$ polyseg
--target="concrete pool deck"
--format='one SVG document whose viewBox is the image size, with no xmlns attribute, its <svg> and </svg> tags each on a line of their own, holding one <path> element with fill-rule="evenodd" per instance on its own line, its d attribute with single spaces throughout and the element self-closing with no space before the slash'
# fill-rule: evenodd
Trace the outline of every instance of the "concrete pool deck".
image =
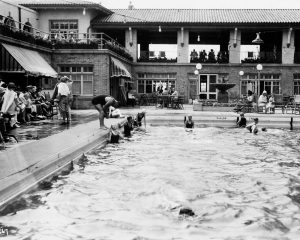
<svg viewBox="0 0 300 240">
<path fill-rule="evenodd" d="M 54 118 L 54 120 L 47 120 L 15 130 L 15 133 L 21 141 L 10 145 L 5 149 L 0 152 L 0 206 L 4 206 L 12 200 L 21 194 L 31 189 L 44 179 L 48 178 L 68 165 L 72 160 L 76 160 L 84 153 L 97 146 L 105 144 L 108 131 L 99 129 L 98 113 L 92 109 L 90 110 L 74 110 L 72 124 L 68 127 L 59 125 L 60 121 Z M 213 111 L 193 111 L 192 105 L 184 105 L 184 109 L 180 110 L 155 108 L 154 106 L 149 106 L 137 108 L 123 108 L 121 110 L 124 115 L 134 115 L 144 107 L 147 111 L 146 119 L 148 125 L 158 126 L 162 125 L 167 126 L 183 126 L 183 117 L 192 114 L 196 127 L 218 126 L 229 127 L 234 127 L 238 114 L 231 111 L 223 112 L 219 110 Z M 260 119 L 259 124 L 263 127 L 269 127 L 289 129 L 291 118 L 293 118 L 293 126 L 295 130 L 300 129 L 300 119 L 299 115 L 277 113 L 273 114 L 262 114 L 250 113 L 245 115 L 248 121 L 255 117 Z M 124 117 L 119 119 L 106 119 L 104 123 L 108 126 L 124 121 Z"/>
</svg>

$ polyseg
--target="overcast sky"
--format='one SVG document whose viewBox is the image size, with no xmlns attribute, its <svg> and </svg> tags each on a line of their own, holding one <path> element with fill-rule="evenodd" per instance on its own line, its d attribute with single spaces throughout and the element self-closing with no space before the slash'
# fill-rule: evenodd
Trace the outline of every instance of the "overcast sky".
<svg viewBox="0 0 300 240">
<path fill-rule="evenodd" d="M 243 8 L 251 9 L 256 8 L 279 8 L 300 9 L 300 0 L 131 0 L 135 8 L 180 8 L 184 9 L 199 8 Z M 100 1 L 103 6 L 112 9 L 123 8 L 127 8 L 129 4 L 129 0 L 93 0 L 97 2 Z"/>
</svg>

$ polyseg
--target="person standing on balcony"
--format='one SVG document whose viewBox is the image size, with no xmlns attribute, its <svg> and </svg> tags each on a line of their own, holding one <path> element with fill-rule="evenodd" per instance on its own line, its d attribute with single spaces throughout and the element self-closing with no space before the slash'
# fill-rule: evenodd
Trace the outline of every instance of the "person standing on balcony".
<svg viewBox="0 0 300 240">
<path fill-rule="evenodd" d="M 113 98 L 112 96 L 108 95 L 97 95 L 99 96 L 95 96 L 92 100 L 92 103 L 96 109 L 99 113 L 99 117 L 100 127 L 102 129 L 106 129 L 105 125 L 104 124 L 104 117 L 109 117 L 108 112 L 110 106 L 117 108 L 119 105 L 118 101 Z"/>
</svg>

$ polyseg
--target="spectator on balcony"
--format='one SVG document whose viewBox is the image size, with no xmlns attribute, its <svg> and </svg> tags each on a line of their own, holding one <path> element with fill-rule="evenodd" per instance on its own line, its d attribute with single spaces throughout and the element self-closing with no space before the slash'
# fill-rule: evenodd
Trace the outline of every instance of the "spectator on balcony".
<svg viewBox="0 0 300 240">
<path fill-rule="evenodd" d="M 190 60 L 191 62 L 195 62 L 198 58 L 198 54 L 194 48 L 190 55 Z"/>
<path fill-rule="evenodd" d="M 203 62 L 201 63 L 206 62 L 207 54 L 205 50 L 201 51 L 199 54 L 200 62 Z"/>
<path fill-rule="evenodd" d="M 215 57 L 215 53 L 213 49 L 211 49 L 208 55 L 208 62 L 213 63 L 216 61 Z"/>
</svg>

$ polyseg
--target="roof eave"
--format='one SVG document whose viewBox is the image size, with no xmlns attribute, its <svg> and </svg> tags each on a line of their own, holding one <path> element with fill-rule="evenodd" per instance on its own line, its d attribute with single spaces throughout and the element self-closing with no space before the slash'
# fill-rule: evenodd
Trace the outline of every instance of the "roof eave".
<svg viewBox="0 0 300 240">
<path fill-rule="evenodd" d="M 39 10 L 59 9 L 81 9 L 83 8 L 88 9 L 92 9 L 100 11 L 108 15 L 113 14 L 114 12 L 102 6 L 98 5 L 82 4 L 71 5 L 53 4 L 19 4 L 30 9 L 38 11 Z"/>
</svg>

